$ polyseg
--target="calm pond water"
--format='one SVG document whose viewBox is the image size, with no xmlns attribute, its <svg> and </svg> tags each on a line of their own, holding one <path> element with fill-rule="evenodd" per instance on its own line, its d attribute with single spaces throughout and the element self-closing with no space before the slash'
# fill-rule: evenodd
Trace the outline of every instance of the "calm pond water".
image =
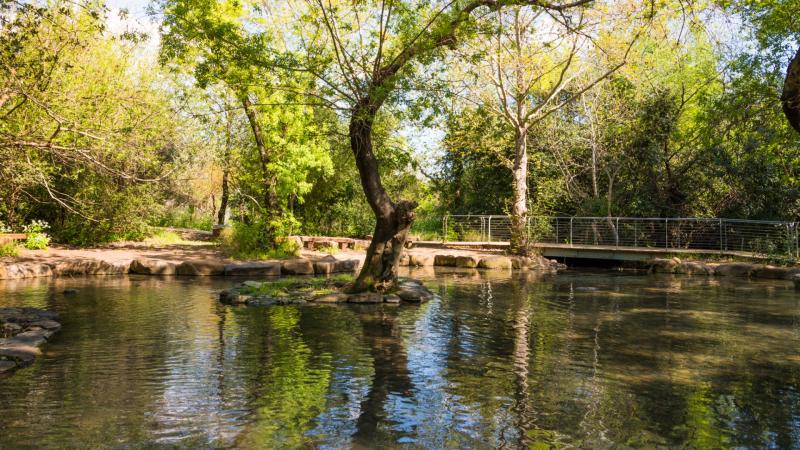
<svg viewBox="0 0 800 450">
<path fill-rule="evenodd" d="M 655 276 L 604 272 L 567 272 L 555 276 L 439 271 L 421 274 L 440 297 L 425 305 L 378 306 L 228 307 L 216 302 L 217 291 L 234 283 L 230 280 L 136 277 L 29 281 L 0 284 L 0 306 L 36 306 L 60 311 L 63 328 L 47 345 L 36 364 L 0 381 L 0 448 L 32 447 L 131 448 L 173 446 L 263 448 L 310 447 L 335 448 L 462 448 L 577 447 L 800 448 L 800 294 L 787 282 Z M 59 293 L 67 287 L 80 289 L 79 295 L 66 297 Z"/>
</svg>

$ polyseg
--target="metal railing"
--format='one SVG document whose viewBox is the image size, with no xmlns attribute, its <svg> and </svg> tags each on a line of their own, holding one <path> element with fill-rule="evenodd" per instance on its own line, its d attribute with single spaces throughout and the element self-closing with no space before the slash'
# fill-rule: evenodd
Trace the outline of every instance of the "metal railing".
<svg viewBox="0 0 800 450">
<path fill-rule="evenodd" d="M 723 252 L 743 252 L 764 255 L 781 255 L 800 257 L 800 242 L 798 238 L 799 222 L 762 221 L 715 218 L 642 218 L 620 217 L 567 217 L 533 216 L 528 218 L 526 227 L 527 239 L 531 242 L 569 245 L 656 248 L 686 250 L 713 250 Z M 448 215 L 443 218 L 443 240 L 496 243 L 509 241 L 511 236 L 511 219 L 506 215 Z"/>
</svg>

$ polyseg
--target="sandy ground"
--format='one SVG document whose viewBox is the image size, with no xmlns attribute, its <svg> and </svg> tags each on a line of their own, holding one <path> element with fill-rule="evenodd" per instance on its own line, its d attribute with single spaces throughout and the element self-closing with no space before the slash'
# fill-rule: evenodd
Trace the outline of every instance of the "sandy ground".
<svg viewBox="0 0 800 450">
<path fill-rule="evenodd" d="M 59 246 L 54 246 L 47 250 L 21 250 L 19 257 L 0 257 L 0 263 L 16 263 L 27 262 L 54 263 L 62 261 L 97 260 L 122 264 L 128 263 L 137 258 L 145 258 L 176 262 L 187 261 L 217 261 L 227 263 L 235 261 L 224 255 L 218 246 L 212 244 L 204 245 L 174 245 L 155 247 L 134 244 L 128 244 L 123 246 L 78 249 Z M 448 254 L 453 255 L 476 255 L 497 254 L 497 251 L 489 251 L 431 248 L 415 248 L 406 250 L 407 254 L 426 255 Z M 363 262 L 365 251 L 341 250 L 332 256 L 339 260 L 358 259 Z M 300 256 L 307 259 L 316 260 L 326 257 L 327 253 L 302 249 Z"/>
</svg>

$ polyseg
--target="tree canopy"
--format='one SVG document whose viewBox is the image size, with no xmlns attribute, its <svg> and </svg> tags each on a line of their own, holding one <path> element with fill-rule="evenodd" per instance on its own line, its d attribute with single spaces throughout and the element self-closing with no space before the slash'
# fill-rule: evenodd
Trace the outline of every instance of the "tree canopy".
<svg viewBox="0 0 800 450">
<path fill-rule="evenodd" d="M 280 2 L 217 0 L 163 0 L 150 6 L 157 33 L 110 25 L 130 22 L 126 13 L 95 2 L 5 1 L 1 4 L 0 75 L 0 219 L 3 229 L 18 230 L 34 219 L 49 222 L 57 242 L 82 244 L 141 238 L 159 224 L 210 229 L 213 224 L 232 223 L 231 238 L 243 257 L 265 257 L 281 253 L 288 234 L 370 235 L 374 238 L 359 285 L 364 289 L 390 285 L 407 235 L 434 237 L 443 234 L 441 216 L 450 213 L 510 214 L 524 224 L 528 217 L 552 214 L 725 217 L 794 220 L 798 213 L 798 151 L 795 80 L 800 33 L 794 1 L 731 0 L 701 3 L 671 2 L 436 0 L 288 0 Z"/>
</svg>

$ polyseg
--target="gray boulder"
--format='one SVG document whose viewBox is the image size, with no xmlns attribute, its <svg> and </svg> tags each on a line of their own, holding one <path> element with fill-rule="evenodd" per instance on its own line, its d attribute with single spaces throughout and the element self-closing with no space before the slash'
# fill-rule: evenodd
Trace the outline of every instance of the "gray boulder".
<svg viewBox="0 0 800 450">
<path fill-rule="evenodd" d="M 281 262 L 270 261 L 268 262 L 246 263 L 237 263 L 224 266 L 224 276 L 238 276 L 261 277 L 277 277 L 281 275 Z"/>
<path fill-rule="evenodd" d="M 292 260 L 286 260 L 281 262 L 281 274 L 288 275 L 314 275 L 314 267 L 311 261 L 304 259 L 294 259 Z"/>
</svg>

